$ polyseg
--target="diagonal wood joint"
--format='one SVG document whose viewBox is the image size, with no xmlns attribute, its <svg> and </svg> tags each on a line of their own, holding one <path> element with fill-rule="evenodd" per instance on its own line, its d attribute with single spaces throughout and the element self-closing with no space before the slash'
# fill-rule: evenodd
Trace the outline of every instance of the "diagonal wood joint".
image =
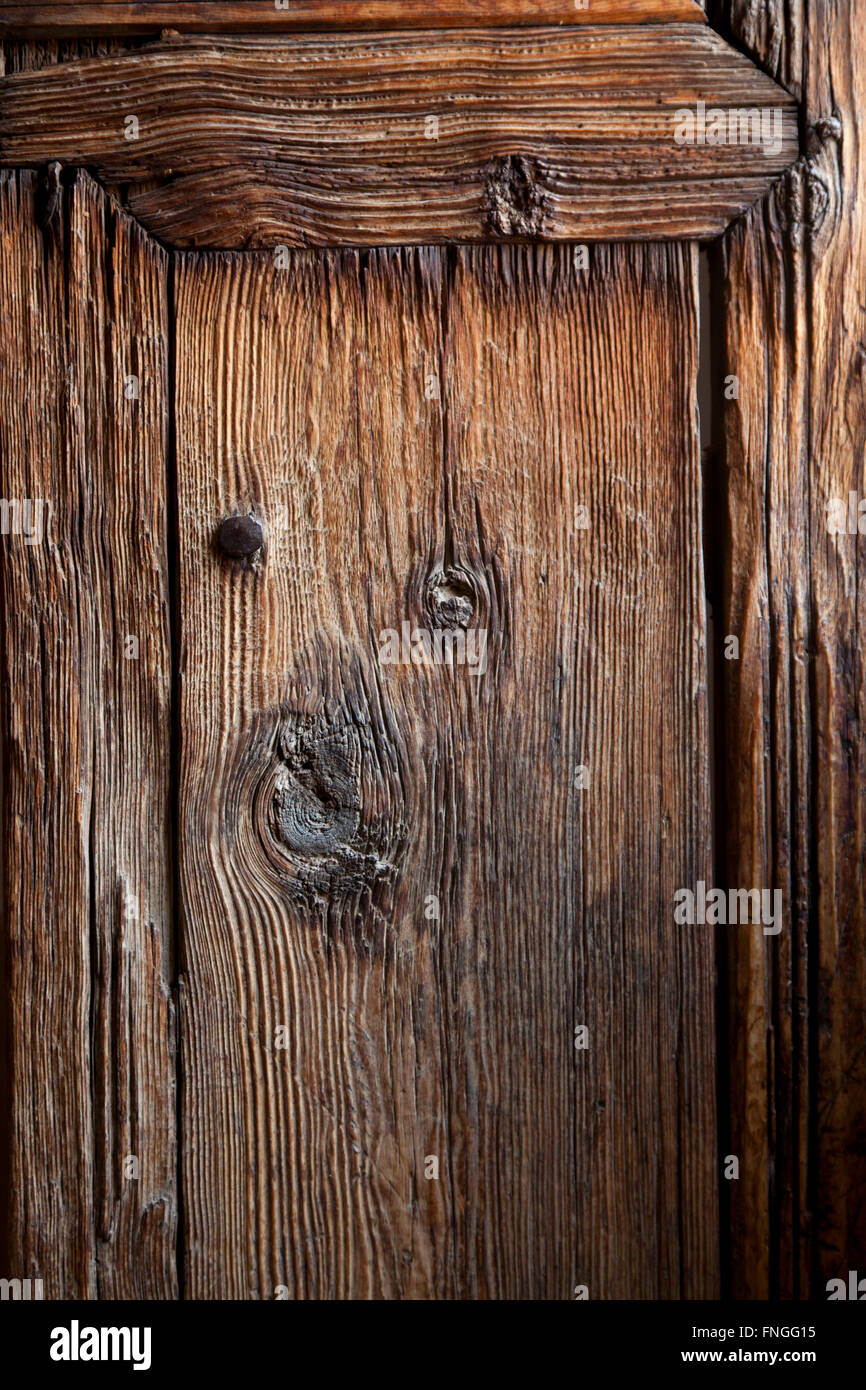
<svg viewBox="0 0 866 1390">
<path fill-rule="evenodd" d="M 29 167 L 55 162 L 88 167 L 107 185 L 125 185 L 128 208 L 148 230 L 173 247 L 354 246 L 514 240 L 589 241 L 715 237 L 798 158 L 798 110 L 791 96 L 704 24 L 687 23 L 593 27 L 450 30 L 281 36 L 170 36 L 125 54 L 89 58 L 8 76 L 0 88 L 0 165 Z"/>
</svg>

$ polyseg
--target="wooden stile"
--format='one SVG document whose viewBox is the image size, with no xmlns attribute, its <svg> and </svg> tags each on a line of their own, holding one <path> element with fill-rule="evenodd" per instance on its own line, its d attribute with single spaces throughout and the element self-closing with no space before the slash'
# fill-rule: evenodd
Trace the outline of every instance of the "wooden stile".
<svg viewBox="0 0 866 1390">
<path fill-rule="evenodd" d="M 0 262 L 0 396 L 15 405 L 0 417 L 0 490 L 7 503 L 32 503 L 31 540 L 12 523 L 0 546 L 3 611 L 4 898 L 8 936 L 8 1078 L 11 1091 L 9 1261 L 13 1277 L 42 1279 L 45 1299 L 176 1297 L 175 1013 L 172 986 L 170 795 L 170 686 L 166 485 L 168 304 L 165 254 L 81 172 L 67 186 L 53 181 L 40 193 L 32 173 L 2 175 Z"/>
<path fill-rule="evenodd" d="M 732 1185 L 731 1287 L 736 1297 L 824 1298 L 827 1281 L 866 1267 L 864 1115 L 866 1111 L 864 801 L 859 713 L 864 696 L 857 536 L 828 533 L 828 503 L 864 493 L 862 343 L 866 168 L 861 150 L 866 66 L 856 7 L 830 2 L 805 17 L 798 4 L 770 4 L 760 17 L 741 4 L 719 5 L 714 19 L 805 103 L 808 136 L 804 155 L 770 197 L 727 233 L 723 247 L 725 372 L 739 378 L 739 397 L 724 404 L 725 463 L 730 492 L 726 521 L 726 630 L 741 633 L 743 659 L 726 665 L 726 873 L 732 882 L 771 883 L 783 891 L 788 930 L 772 947 L 735 936 L 729 942 L 731 1145 L 740 1158 L 746 1181 Z"/>
</svg>

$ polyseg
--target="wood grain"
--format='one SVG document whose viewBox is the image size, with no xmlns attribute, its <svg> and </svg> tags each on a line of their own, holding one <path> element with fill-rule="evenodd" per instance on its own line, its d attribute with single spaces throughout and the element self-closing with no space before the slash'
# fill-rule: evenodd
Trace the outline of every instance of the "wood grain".
<svg viewBox="0 0 866 1390">
<path fill-rule="evenodd" d="M 74 0 L 63 0 L 47 5 L 0 4 L 0 34 L 34 37 L 63 35 L 136 34 L 171 28 L 180 32 L 269 31 L 351 29 L 468 27 L 487 24 L 611 24 L 659 22 L 705 21 L 704 8 L 695 0 L 583 0 L 489 0 L 291 0 L 281 9 L 271 0 L 147 0 L 133 4 L 118 0 L 95 0 L 94 4 Z"/>
<path fill-rule="evenodd" d="M 740 398 L 725 405 L 726 472 L 732 483 L 727 528 L 729 605 L 725 627 L 741 636 L 742 659 L 728 666 L 727 874 L 734 881 L 780 886 L 787 914 L 784 934 L 764 950 L 736 938 L 731 940 L 731 1145 L 741 1156 L 746 1181 L 732 1185 L 732 1289 L 739 1297 L 827 1298 L 826 1282 L 866 1266 L 866 1019 L 866 903 L 864 899 L 863 606 L 857 574 L 863 539 L 827 532 L 827 502 L 866 492 L 863 468 L 866 418 L 862 375 L 866 164 L 862 152 L 866 61 L 854 11 L 833 2 L 812 11 L 805 27 L 800 4 L 737 5 L 715 16 L 774 73 L 805 98 L 808 135 L 805 155 L 774 195 L 730 232 L 724 245 L 726 371 L 740 376 Z"/>
<path fill-rule="evenodd" d="M 793 1296 L 793 1247 L 807 1238 L 807 1153 L 810 1128 L 809 1057 L 801 1029 L 808 1028 L 807 931 L 809 903 L 809 815 L 806 786 L 813 758 L 809 737 L 808 468 L 804 322 L 794 310 L 805 289 L 802 232 L 790 226 L 788 211 L 804 193 L 800 169 L 788 175 L 778 195 L 730 230 L 722 258 L 726 284 L 725 371 L 739 377 L 739 399 L 724 410 L 727 481 L 725 595 L 722 628 L 740 639 L 740 659 L 722 662 L 725 718 L 726 874 L 729 885 L 781 887 L 786 925 L 779 939 L 732 935 L 728 939 L 731 1118 L 730 1152 L 740 1157 L 740 1181 L 730 1184 L 733 1292 L 740 1297 L 767 1297 L 778 1288 Z M 808 1252 L 799 1249 L 794 1263 L 808 1275 Z M 781 1249 L 787 1249 L 786 1276 L 779 1285 Z"/>
<path fill-rule="evenodd" d="M 188 1297 L 567 1299 L 584 1283 L 593 1298 L 715 1297 L 718 1289 L 711 934 L 673 925 L 674 888 L 710 876 L 700 472 L 695 430 L 696 303 L 694 247 L 595 249 L 587 271 L 566 247 L 292 253 L 282 270 L 268 256 L 184 255 L 177 265 L 177 417 L 182 629 L 183 1158 Z M 487 667 L 381 663 L 381 632 L 405 622 L 428 631 L 487 630 Z M 229 561 L 212 547 L 222 517 L 252 512 L 265 526 L 265 550 L 251 561 Z M 589 1051 L 574 1048 L 577 1026 L 589 1027 Z"/>
<path fill-rule="evenodd" d="M 91 167 L 108 184 L 129 184 L 128 207 L 149 231 L 176 246 L 360 245 L 519 240 L 597 240 L 715 236 L 798 156 L 796 108 L 787 94 L 703 25 L 494 30 L 273 38 L 171 38 L 124 55 L 71 62 L 37 72 L 12 74 L 1 84 L 0 159 L 11 166 L 52 160 Z M 701 102 L 711 111 L 764 113 L 779 144 L 678 144 L 675 113 Z M 138 120 L 138 139 L 124 138 L 129 116 Z"/>
<path fill-rule="evenodd" d="M 11 531 L 0 538 L 2 598 L 4 817 L 3 895 L 8 934 L 10 1133 L 10 1276 L 43 1279 L 45 1299 L 176 1297 L 176 1180 L 169 772 L 170 676 L 166 555 L 167 292 L 165 255 L 81 173 L 41 190 L 25 171 L 0 178 L 0 390 L 5 406 L 0 423 L 2 498 L 44 500 L 49 510 L 41 544 Z M 139 399 L 126 399 L 125 381 L 137 376 Z M 128 636 L 138 638 L 138 659 L 129 659 Z"/>
<path fill-rule="evenodd" d="M 866 112 L 866 55 L 861 14 L 835 1 L 822 9 L 808 35 L 804 88 L 811 137 L 807 166 L 808 218 L 810 226 L 809 409 L 812 474 L 810 543 L 815 652 L 814 728 L 818 775 L 815 783 L 816 851 L 815 1066 L 818 1080 L 815 1190 L 820 1214 L 820 1245 L 816 1271 L 822 1295 L 826 1279 L 846 1276 L 849 1269 L 866 1269 L 866 741 L 866 666 L 866 585 L 858 582 L 865 558 L 863 535 L 829 535 L 826 512 L 832 498 L 866 497 L 866 346 Z"/>
</svg>

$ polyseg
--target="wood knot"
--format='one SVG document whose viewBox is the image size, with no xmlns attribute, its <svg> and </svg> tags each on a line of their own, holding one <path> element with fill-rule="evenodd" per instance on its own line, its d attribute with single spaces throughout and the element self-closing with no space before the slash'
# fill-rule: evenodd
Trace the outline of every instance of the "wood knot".
<svg viewBox="0 0 866 1390">
<path fill-rule="evenodd" d="M 359 743 L 354 731 L 347 727 L 324 732 L 308 729 L 289 728 L 281 735 L 281 756 L 284 762 L 277 774 L 274 787 L 274 802 L 278 832 L 289 849 L 301 854 L 320 855 L 334 853 L 350 844 L 358 830 L 360 819 L 360 801 L 358 786 Z"/>
<path fill-rule="evenodd" d="M 833 114 L 820 117 L 815 122 L 814 129 L 819 142 L 824 143 L 828 141 L 839 141 L 842 136 L 842 123 L 838 116 Z"/>
<path fill-rule="evenodd" d="M 466 666 L 473 675 L 485 674 L 491 664 L 497 666 L 506 656 L 509 645 L 507 586 L 494 551 L 483 552 L 473 546 L 445 563 L 442 555 L 412 570 L 407 587 L 407 620 L 403 624 L 404 632 L 402 658 L 391 655 L 388 660 L 412 661 L 418 664 L 453 668 Z"/>
<path fill-rule="evenodd" d="M 526 238 L 539 236 L 542 232 L 549 201 L 539 185 L 539 168 L 536 161 L 522 155 L 509 155 L 494 160 L 485 170 L 485 200 L 489 224 L 493 231 L 502 236 Z"/>
<path fill-rule="evenodd" d="M 472 626 L 474 616 L 478 608 L 476 588 L 470 573 L 450 566 L 447 570 L 436 570 L 427 580 L 425 599 L 425 610 L 431 627 L 440 629 L 465 630 Z"/>
<path fill-rule="evenodd" d="M 383 729 L 345 708 L 317 713 L 281 710 L 269 760 L 255 786 L 253 814 L 257 842 L 266 855 L 267 874 L 281 894 L 306 907 L 325 906 L 336 913 L 363 893 L 378 893 L 392 883 L 405 844 L 407 828 L 401 816 L 399 759 L 394 757 L 396 750 L 382 744 Z"/>
<path fill-rule="evenodd" d="M 285 699 L 259 712 L 240 739 L 231 777 L 224 780 L 225 830 L 235 842 L 235 853 L 259 891 L 318 914 L 336 929 L 341 921 L 357 922 L 359 897 L 374 905 L 375 928 L 363 934 L 366 945 L 384 940 L 390 898 L 408 841 L 407 793 L 411 782 L 399 728 L 383 698 L 381 686 L 366 652 L 358 652 L 341 639 L 322 634 L 298 655 L 286 677 Z"/>
<path fill-rule="evenodd" d="M 843 127 L 840 119 L 834 112 L 819 117 L 807 133 L 805 160 L 800 161 L 804 168 L 803 221 L 813 239 L 817 239 L 829 217 L 837 211 L 841 197 L 839 161 L 840 157 L 839 146 L 843 138 Z"/>
</svg>

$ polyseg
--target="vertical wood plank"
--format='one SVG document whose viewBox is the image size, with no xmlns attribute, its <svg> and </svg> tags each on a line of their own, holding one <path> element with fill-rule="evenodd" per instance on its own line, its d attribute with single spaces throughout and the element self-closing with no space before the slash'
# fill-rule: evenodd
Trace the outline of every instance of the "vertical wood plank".
<svg viewBox="0 0 866 1390">
<path fill-rule="evenodd" d="M 810 239 L 810 540 L 815 650 L 814 680 L 816 779 L 815 816 L 819 831 L 814 862 L 818 937 L 815 967 L 815 1063 L 818 1075 L 815 1193 L 821 1226 L 814 1271 L 824 1297 L 826 1281 L 866 1267 L 866 828 L 866 600 L 859 573 L 866 560 L 866 202 L 866 51 L 861 14 L 853 6 L 834 0 L 810 13 L 804 88 L 810 135 L 806 169 Z M 827 523 L 832 502 L 849 502 L 852 493 L 860 510 L 858 534 L 831 534 Z"/>
<path fill-rule="evenodd" d="M 0 178 L 2 241 L 0 245 L 0 393 L 7 404 L 0 425 L 4 533 L 0 541 L 3 611 L 4 900 L 9 936 L 11 1139 L 11 1276 L 43 1279 L 45 1298 L 172 1298 L 177 1292 L 169 769 L 170 697 L 165 491 L 168 315 L 165 255 L 82 174 L 40 192 L 31 173 Z M 26 499 L 45 523 L 41 534 L 24 535 L 14 519 Z"/>
<path fill-rule="evenodd" d="M 826 1283 L 866 1264 L 866 1149 L 862 1119 L 866 1108 L 866 904 L 864 900 L 863 641 L 864 614 L 858 579 L 862 537 L 828 532 L 828 504 L 866 495 L 863 465 L 866 423 L 862 378 L 866 161 L 862 153 L 862 117 L 866 69 L 854 6 L 834 3 L 806 8 L 796 0 L 758 8 L 739 1 L 717 5 L 713 19 L 805 103 L 805 155 L 770 198 L 730 231 L 724 242 L 726 371 L 740 379 L 740 397 L 725 406 L 726 471 L 730 484 L 727 630 L 740 633 L 744 659 L 728 676 L 728 874 L 783 889 L 786 931 L 764 950 L 731 942 L 732 1131 L 746 1180 L 733 1188 L 732 1288 L 741 1297 L 826 1298 Z"/>
<path fill-rule="evenodd" d="M 178 273 L 178 421 L 182 631 L 181 873 L 184 910 L 184 1116 L 189 1295 L 259 1297 L 390 1298 L 454 1293 L 454 1263 L 446 1214 L 452 1200 L 445 1148 L 437 921 L 424 916 L 424 896 L 435 891 L 435 826 L 425 822 L 427 720 L 418 718 L 415 671 L 396 671 L 403 688 L 387 699 L 368 634 L 402 618 L 408 586 L 424 577 L 425 537 L 435 530 L 441 434 L 438 404 L 425 400 L 425 374 L 437 371 L 442 257 L 435 253 L 292 258 L 283 271 L 261 256 L 180 258 Z M 224 514 L 252 508 L 267 525 L 267 560 L 248 567 L 223 561 L 212 549 L 213 531 Z M 410 847 L 426 871 L 416 879 L 402 867 Z M 422 1178 L 428 1153 L 443 1164 L 439 1181 Z M 287 832 L 273 821 L 284 805 Z"/>
<path fill-rule="evenodd" d="M 183 899 L 184 1143 L 187 1291 L 192 1297 L 569 1298 L 579 1282 L 595 1297 L 714 1297 L 717 1286 L 711 938 L 673 925 L 673 890 L 709 876 L 700 482 L 695 437 L 695 265 L 691 248 L 634 247 L 595 253 L 589 274 L 563 249 L 292 254 L 281 271 L 268 256 L 186 255 L 177 270 L 177 389 L 182 631 L 181 879 Z M 383 662 L 383 630 L 488 632 L 487 667 Z M 213 543 L 222 517 L 252 513 L 264 524 L 265 549 L 249 561 L 226 558 Z M 590 1051 L 574 1049 L 576 1026 L 589 1027 Z"/>
<path fill-rule="evenodd" d="M 803 1031 L 808 1024 L 809 819 L 806 782 L 810 775 L 808 642 L 809 616 L 807 412 L 805 319 L 796 310 L 806 302 L 802 231 L 789 215 L 803 194 L 803 176 L 795 169 L 766 204 L 755 209 L 725 237 L 721 259 L 725 277 L 725 372 L 736 376 L 739 395 L 723 412 L 727 486 L 723 634 L 739 637 L 740 658 L 721 661 L 724 680 L 726 814 L 726 877 L 729 885 L 781 889 L 785 925 L 777 938 L 732 931 L 727 938 L 729 1011 L 730 1151 L 740 1159 L 740 1177 L 729 1185 L 733 1294 L 767 1299 L 776 1288 L 793 1297 L 797 1269 L 802 1267 L 807 1175 L 811 1065 Z"/>
<path fill-rule="evenodd" d="M 472 790 L 460 845 L 467 905 L 455 936 L 469 979 L 483 980 L 462 1030 L 477 1041 L 479 1085 L 454 1087 L 452 1103 L 469 1146 L 460 1180 L 467 1230 L 459 1244 L 472 1255 L 482 1212 L 490 1211 L 488 1241 L 507 1228 L 513 1192 L 525 1227 L 510 1253 L 518 1264 L 510 1290 L 544 1289 L 546 1260 L 564 1272 L 569 1255 L 563 1175 L 573 1164 L 576 1225 L 575 1278 L 595 1298 L 713 1297 L 717 1285 L 712 933 L 673 924 L 675 889 L 710 880 L 704 605 L 696 398 L 696 254 L 691 245 L 643 248 L 594 247 L 591 272 L 575 270 L 571 252 L 460 251 L 448 300 L 446 480 L 448 549 L 489 595 L 496 666 L 478 709 L 451 719 L 447 737 L 463 749 L 463 779 Z M 589 1049 L 569 1060 L 568 1017 L 589 1027 Z M 574 1106 L 574 1153 L 551 1147 L 569 1107 Z M 577 526 L 581 505 L 589 509 L 589 530 Z M 580 767 L 587 768 L 587 787 L 574 785 Z"/>
</svg>

